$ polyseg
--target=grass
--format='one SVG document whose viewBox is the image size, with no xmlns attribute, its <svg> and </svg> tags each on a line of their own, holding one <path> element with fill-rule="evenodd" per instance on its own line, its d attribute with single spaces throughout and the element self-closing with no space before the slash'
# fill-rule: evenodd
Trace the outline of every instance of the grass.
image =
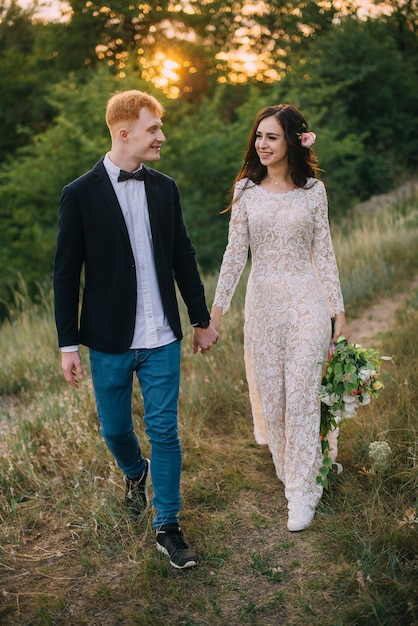
<svg viewBox="0 0 418 626">
<path fill-rule="evenodd" d="M 88 373 L 78 391 L 67 387 L 60 373 L 50 294 L 41 291 L 39 305 L 28 304 L 23 284 L 12 317 L 0 330 L 0 622 L 5 625 L 44 625 L 237 626 L 241 625 L 290 626 L 389 626 L 418 624 L 418 414 L 417 338 L 418 293 L 409 294 L 395 325 L 375 339 L 382 354 L 394 355 L 394 362 L 383 362 L 382 375 L 386 386 L 378 400 L 363 408 L 342 428 L 340 458 L 345 470 L 339 476 L 333 474 L 310 531 L 290 535 L 286 529 L 286 502 L 267 449 L 254 443 L 242 352 L 244 279 L 225 320 L 221 342 L 208 355 L 191 355 L 191 336 L 188 331 L 183 347 L 180 417 L 184 454 L 182 523 L 188 540 L 200 551 L 200 566 L 187 572 L 174 571 L 156 550 L 150 515 L 135 523 L 124 514 L 122 479 L 98 432 L 91 383 Z M 417 268 L 417 206 L 411 203 L 339 228 L 334 237 L 348 311 L 361 311 L 371 300 L 405 286 Z M 387 441 L 392 451 L 389 463 L 377 472 L 367 454 L 370 442 Z M 141 421 L 142 401 L 137 389 L 133 403 L 144 451 L 149 451 Z M 216 275 L 205 279 L 209 302 L 213 297 Z M 84 364 L 88 372 L 87 356 L 83 349 Z"/>
<path fill-rule="evenodd" d="M 371 301 L 379 297 L 392 295 L 408 284 L 412 273 L 417 273 L 418 263 L 418 207 L 417 200 L 413 199 L 391 207 L 385 210 L 367 213 L 347 221 L 335 229 L 333 237 L 337 255 L 342 287 L 348 311 L 353 316 Z"/>
</svg>

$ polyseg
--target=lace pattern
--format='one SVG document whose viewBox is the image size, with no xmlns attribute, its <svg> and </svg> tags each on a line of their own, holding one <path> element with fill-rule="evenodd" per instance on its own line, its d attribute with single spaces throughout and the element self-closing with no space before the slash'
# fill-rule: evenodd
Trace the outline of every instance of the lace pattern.
<svg viewBox="0 0 418 626">
<path fill-rule="evenodd" d="M 330 234 L 326 191 L 322 182 L 310 179 L 305 187 L 282 194 L 274 194 L 250 182 L 243 192 L 246 178 L 236 184 L 230 224 L 228 244 L 223 259 L 214 300 L 214 304 L 227 311 L 251 250 L 252 264 L 247 286 L 245 305 L 244 352 L 256 442 L 269 445 L 278 478 L 284 483 L 286 497 L 293 506 L 317 506 L 323 489 L 315 483 L 322 460 L 319 432 L 320 404 L 317 395 L 321 380 L 321 361 L 325 360 L 331 334 L 330 317 L 344 309 L 337 266 Z"/>
</svg>

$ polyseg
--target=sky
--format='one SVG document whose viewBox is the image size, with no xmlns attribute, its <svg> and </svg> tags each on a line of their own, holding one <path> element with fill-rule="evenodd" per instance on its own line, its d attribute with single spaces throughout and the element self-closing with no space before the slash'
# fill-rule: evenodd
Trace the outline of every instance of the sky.
<svg viewBox="0 0 418 626">
<path fill-rule="evenodd" d="M 52 20 L 59 19 L 61 15 L 62 9 L 69 6 L 66 3 L 59 0 L 39 0 L 39 4 L 40 8 L 36 13 L 36 17 L 43 18 L 47 20 Z M 31 6 L 33 4 L 32 0 L 19 0 L 19 4 L 23 7 Z"/>
<path fill-rule="evenodd" d="M 37 11 L 36 16 L 41 18 L 54 20 L 60 18 L 62 9 L 68 7 L 67 3 L 61 0 L 39 0 L 40 9 Z M 360 9 L 360 14 L 367 14 L 368 10 L 372 4 L 370 0 L 358 0 L 357 3 Z M 19 0 L 19 4 L 24 7 L 32 5 L 32 0 Z"/>
</svg>

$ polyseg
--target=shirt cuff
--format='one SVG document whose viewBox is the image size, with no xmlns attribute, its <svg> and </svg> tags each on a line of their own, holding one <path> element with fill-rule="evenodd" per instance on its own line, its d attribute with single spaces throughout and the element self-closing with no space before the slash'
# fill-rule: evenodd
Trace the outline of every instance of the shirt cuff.
<svg viewBox="0 0 418 626">
<path fill-rule="evenodd" d="M 73 345 L 71 346 L 65 346 L 60 348 L 63 353 L 71 352 L 75 352 L 79 350 L 79 346 L 77 345 Z"/>
</svg>

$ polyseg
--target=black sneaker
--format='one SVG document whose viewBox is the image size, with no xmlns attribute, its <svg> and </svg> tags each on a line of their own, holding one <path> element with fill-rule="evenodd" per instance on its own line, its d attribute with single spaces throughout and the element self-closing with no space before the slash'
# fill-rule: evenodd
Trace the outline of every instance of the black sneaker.
<svg viewBox="0 0 418 626">
<path fill-rule="evenodd" d="M 149 463 L 149 459 L 145 459 L 145 468 L 140 478 L 134 481 L 125 475 L 125 480 L 126 490 L 124 503 L 133 515 L 140 515 L 147 511 L 149 503 L 148 487 L 150 482 Z"/>
<path fill-rule="evenodd" d="M 192 567 L 197 565 L 198 560 L 196 552 L 185 542 L 182 530 L 176 523 L 163 525 L 157 532 L 157 550 L 170 557 L 170 564 L 177 569 L 182 569 Z"/>
</svg>

